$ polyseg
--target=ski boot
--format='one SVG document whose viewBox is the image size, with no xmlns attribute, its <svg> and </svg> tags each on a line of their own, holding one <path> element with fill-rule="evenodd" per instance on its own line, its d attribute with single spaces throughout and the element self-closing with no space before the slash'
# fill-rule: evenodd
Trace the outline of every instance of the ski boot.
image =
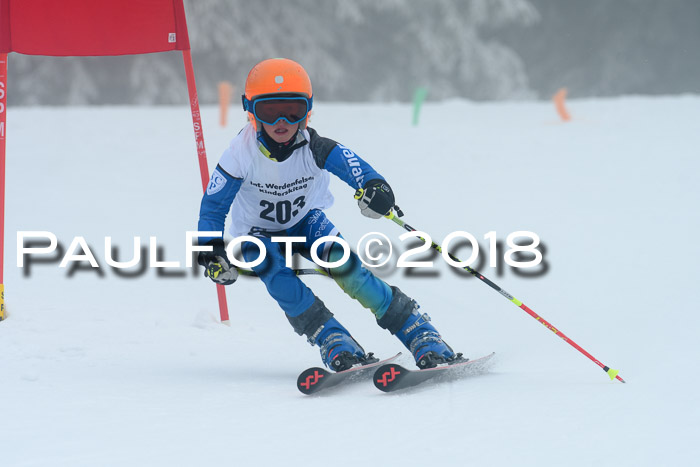
<svg viewBox="0 0 700 467">
<path fill-rule="evenodd" d="M 419 305 L 413 300 L 404 294 L 396 287 L 391 287 L 394 293 L 392 301 L 389 307 L 378 323 L 382 327 L 389 330 L 393 334 L 409 349 L 415 360 L 417 366 L 421 369 L 431 368 L 444 364 L 450 364 L 465 360 L 460 353 L 455 353 L 450 346 L 443 341 L 439 333 L 431 323 L 429 315 L 419 313 Z"/>
<path fill-rule="evenodd" d="M 320 353 L 324 364 L 332 370 L 337 372 L 346 370 L 358 364 L 363 364 L 370 363 L 377 360 L 372 353 L 366 354 L 363 349 L 340 323 L 334 318 L 332 318 L 324 324 L 314 343 L 320 347 Z"/>
<path fill-rule="evenodd" d="M 411 352 L 415 359 L 417 366 L 422 369 L 431 368 L 447 363 L 454 363 L 462 360 L 462 354 L 454 352 L 450 346 L 442 340 L 441 336 L 430 322 L 431 320 L 427 313 L 420 314 L 417 305 L 400 330 L 396 334 L 399 339 Z"/>
<path fill-rule="evenodd" d="M 349 333 L 333 316 L 320 299 L 316 298 L 312 306 L 299 315 L 294 317 L 287 316 L 295 331 L 300 335 L 306 335 L 310 344 L 319 346 L 323 363 L 330 369 L 337 372 L 346 370 L 358 364 L 366 364 L 378 361 L 372 353 L 366 354 L 362 347 L 352 337 Z"/>
</svg>

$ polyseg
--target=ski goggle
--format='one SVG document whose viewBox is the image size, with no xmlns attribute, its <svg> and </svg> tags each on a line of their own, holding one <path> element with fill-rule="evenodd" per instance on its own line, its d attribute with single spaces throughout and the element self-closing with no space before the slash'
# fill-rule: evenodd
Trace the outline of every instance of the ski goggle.
<svg viewBox="0 0 700 467">
<path fill-rule="evenodd" d="M 244 110 L 252 113 L 256 119 L 269 125 L 274 125 L 281 120 L 284 120 L 291 125 L 296 124 L 304 120 L 307 116 L 312 107 L 313 99 L 299 96 L 289 97 L 274 97 L 260 98 L 249 100 L 243 94 L 242 98 Z"/>
</svg>

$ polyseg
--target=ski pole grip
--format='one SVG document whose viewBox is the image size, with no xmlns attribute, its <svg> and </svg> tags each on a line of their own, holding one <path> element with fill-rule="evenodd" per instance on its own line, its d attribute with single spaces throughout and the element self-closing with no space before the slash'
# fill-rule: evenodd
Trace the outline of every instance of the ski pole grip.
<svg viewBox="0 0 700 467">
<path fill-rule="evenodd" d="M 398 217 L 403 217 L 403 213 L 397 205 L 395 205 L 392 210 L 388 211 L 390 212 L 383 217 L 385 217 L 391 219 L 395 216 L 394 215 L 393 211 L 395 210 Z M 364 189 L 362 188 L 358 188 L 355 193 L 354 195 L 354 199 L 358 200 L 362 197 L 364 193 Z"/>
</svg>

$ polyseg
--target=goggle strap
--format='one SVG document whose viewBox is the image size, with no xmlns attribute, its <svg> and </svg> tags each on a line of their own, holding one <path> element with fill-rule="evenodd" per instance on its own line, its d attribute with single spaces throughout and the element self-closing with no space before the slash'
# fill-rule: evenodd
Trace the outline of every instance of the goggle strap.
<svg viewBox="0 0 700 467">
<path fill-rule="evenodd" d="M 251 100 L 246 98 L 245 94 L 242 94 L 241 97 L 243 108 L 246 112 L 247 111 L 253 112 L 250 108 L 255 99 Z M 303 99 L 307 101 L 307 105 L 308 111 L 311 111 L 313 104 L 313 96 L 309 98 L 306 98 L 299 95 L 298 99 Z M 263 98 L 266 99 L 276 99 L 274 98 Z M 295 97 L 290 99 L 297 98 Z M 279 99 L 281 98 L 276 98 Z"/>
</svg>

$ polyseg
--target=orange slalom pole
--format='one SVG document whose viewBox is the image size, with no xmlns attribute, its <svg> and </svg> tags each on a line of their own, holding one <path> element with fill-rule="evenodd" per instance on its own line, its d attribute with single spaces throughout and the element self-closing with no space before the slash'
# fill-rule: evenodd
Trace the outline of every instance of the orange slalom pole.
<svg viewBox="0 0 700 467">
<path fill-rule="evenodd" d="M 219 95 L 220 113 L 220 126 L 224 128 L 227 124 L 227 115 L 230 102 L 233 91 L 233 86 L 230 82 L 226 81 L 221 81 L 218 86 Z"/>
<path fill-rule="evenodd" d="M 205 193 L 209 180 L 209 172 L 205 146 L 203 136 L 202 124 L 195 81 L 191 53 L 189 49 L 183 51 L 183 58 L 184 62 L 192 115 L 194 131 L 203 190 Z M 229 324 L 229 316 L 224 285 L 217 284 L 216 286 L 221 320 L 223 324 Z"/>
<path fill-rule="evenodd" d="M 557 111 L 562 121 L 570 121 L 571 117 L 568 111 L 567 111 L 565 103 L 567 95 L 567 88 L 562 88 L 557 91 L 553 97 L 554 104 Z"/>
</svg>

